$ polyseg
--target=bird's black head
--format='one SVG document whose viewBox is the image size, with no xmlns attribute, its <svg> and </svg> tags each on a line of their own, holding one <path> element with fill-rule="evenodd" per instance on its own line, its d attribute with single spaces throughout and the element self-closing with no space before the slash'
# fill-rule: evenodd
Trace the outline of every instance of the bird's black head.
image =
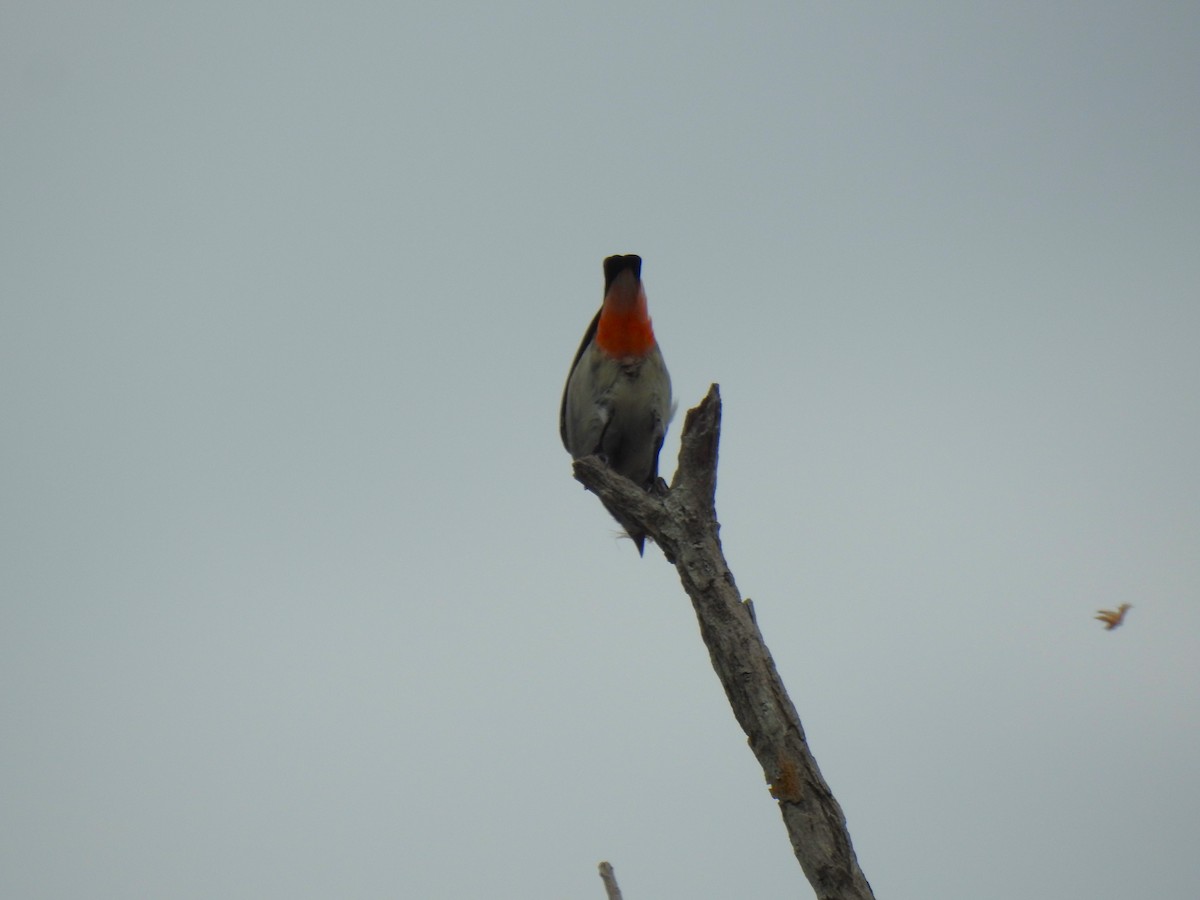
<svg viewBox="0 0 1200 900">
<path fill-rule="evenodd" d="M 640 275 L 642 260 L 638 255 L 632 254 L 628 255 L 615 255 L 604 259 L 605 289 L 606 294 L 618 275 L 627 270 L 631 270 L 636 281 L 640 281 Z"/>
</svg>

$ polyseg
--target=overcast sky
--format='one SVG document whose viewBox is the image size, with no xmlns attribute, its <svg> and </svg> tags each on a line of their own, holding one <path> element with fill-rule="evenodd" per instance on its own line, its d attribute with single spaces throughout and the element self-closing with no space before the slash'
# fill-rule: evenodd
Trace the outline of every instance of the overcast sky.
<svg viewBox="0 0 1200 900">
<path fill-rule="evenodd" d="M 597 502 L 574 482 L 556 430 L 560 391 L 579 338 L 600 301 L 605 255 L 640 252 L 653 320 L 681 403 L 661 464 L 673 472 L 682 412 L 719 381 L 726 406 L 717 502 L 727 558 L 760 623 L 877 895 L 891 900 L 1200 897 L 1200 7 L 1193 3 L 811 4 L 426 4 L 8 2 L 0 14 L 0 890 L 4 898 L 573 898 L 602 898 L 596 863 L 611 860 L 627 898 L 811 897 L 759 770 L 713 675 L 688 601 L 656 547 L 641 560 Z M 1107 633 L 1093 615 L 1132 602 L 1125 626 Z"/>
</svg>

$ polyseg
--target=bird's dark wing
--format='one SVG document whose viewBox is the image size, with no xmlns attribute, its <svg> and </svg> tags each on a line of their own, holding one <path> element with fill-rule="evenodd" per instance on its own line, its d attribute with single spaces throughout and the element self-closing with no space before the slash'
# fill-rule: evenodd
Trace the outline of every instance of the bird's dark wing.
<svg viewBox="0 0 1200 900">
<path fill-rule="evenodd" d="M 564 386 L 562 400 L 560 406 L 560 436 L 565 447 L 569 450 L 565 429 L 565 419 L 568 387 L 569 387 L 571 377 L 583 354 L 596 333 L 600 316 L 600 311 L 598 311 L 586 331 L 569 370 L 567 379 Z"/>
</svg>

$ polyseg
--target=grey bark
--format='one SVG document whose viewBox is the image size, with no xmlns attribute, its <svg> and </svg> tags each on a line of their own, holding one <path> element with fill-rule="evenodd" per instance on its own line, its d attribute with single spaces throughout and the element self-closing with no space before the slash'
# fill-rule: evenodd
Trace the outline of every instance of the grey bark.
<svg viewBox="0 0 1200 900">
<path fill-rule="evenodd" d="M 613 868 L 609 862 L 606 861 L 599 864 L 599 873 L 606 889 L 607 900 L 622 900 L 622 895 L 615 878 L 615 873 Z"/>
<path fill-rule="evenodd" d="M 753 752 L 761 766 L 772 797 L 777 802 L 797 860 L 820 900 L 866 900 L 874 897 L 855 856 L 843 812 L 826 783 L 808 746 L 800 719 L 784 687 L 758 627 L 749 600 L 743 601 L 722 552 L 714 504 L 721 415 L 719 388 L 714 383 L 701 404 L 687 414 L 681 438 L 679 464 L 668 491 L 661 495 L 647 492 L 607 468 L 597 457 L 587 457 L 574 462 L 574 474 L 622 523 L 627 522 L 650 536 L 677 569 L 683 586 L 692 601 L 713 666 Z"/>
</svg>

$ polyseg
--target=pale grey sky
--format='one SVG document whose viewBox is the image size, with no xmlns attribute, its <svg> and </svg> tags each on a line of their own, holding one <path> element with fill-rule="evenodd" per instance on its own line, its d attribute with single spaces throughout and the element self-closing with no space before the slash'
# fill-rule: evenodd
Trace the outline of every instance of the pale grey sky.
<svg viewBox="0 0 1200 900">
<path fill-rule="evenodd" d="M 14 3 L 0 15 L 0 897 L 13 898 L 601 898 L 596 862 L 611 859 L 628 898 L 810 897 L 771 799 L 720 690 L 673 570 L 652 547 L 642 561 L 575 481 L 557 435 L 558 396 L 578 339 L 600 300 L 604 255 L 639 252 L 659 338 L 684 410 L 718 380 L 726 403 L 718 504 L 727 556 L 759 619 L 878 896 L 892 899 L 1200 897 L 1200 252 L 1200 7 L 1188 3 L 826 4 L 281 4 Z M 1135 604 L 1123 629 L 1108 634 L 1091 616 L 1122 601 Z M 679 427 L 669 435 L 662 469 L 672 472 Z"/>
</svg>

